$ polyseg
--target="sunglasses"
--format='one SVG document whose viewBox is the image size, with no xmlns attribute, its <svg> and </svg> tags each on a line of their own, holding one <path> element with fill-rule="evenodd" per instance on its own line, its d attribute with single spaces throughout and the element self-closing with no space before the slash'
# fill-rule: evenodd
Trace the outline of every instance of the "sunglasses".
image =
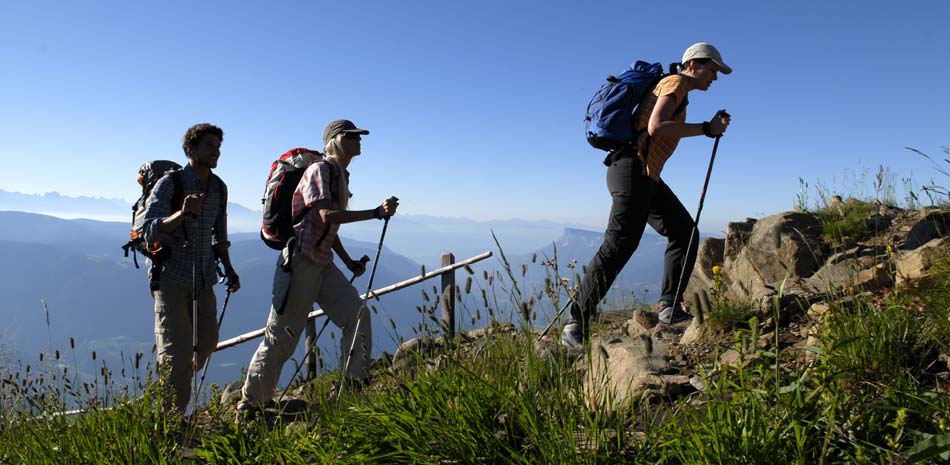
<svg viewBox="0 0 950 465">
<path fill-rule="evenodd" d="M 345 138 L 356 140 L 361 140 L 361 135 L 357 133 L 347 133 L 344 135 L 344 139 Z"/>
</svg>

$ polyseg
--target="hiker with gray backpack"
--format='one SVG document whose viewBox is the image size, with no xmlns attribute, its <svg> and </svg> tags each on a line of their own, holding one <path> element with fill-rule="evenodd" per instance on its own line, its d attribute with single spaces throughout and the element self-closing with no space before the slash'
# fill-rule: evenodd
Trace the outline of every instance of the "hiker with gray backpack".
<svg viewBox="0 0 950 465">
<path fill-rule="evenodd" d="M 326 155 L 306 149 L 296 149 L 286 153 L 272 167 L 264 197 L 264 220 L 261 236 L 265 243 L 281 250 L 275 270 L 271 305 L 263 339 L 250 361 L 241 399 L 236 406 L 236 420 L 243 421 L 256 417 L 270 405 L 284 364 L 293 354 L 314 303 L 318 303 L 330 320 L 343 331 L 340 343 L 345 385 L 358 388 L 367 382 L 369 362 L 372 345 L 370 316 L 357 290 L 332 261 L 334 251 L 355 277 L 365 273 L 365 261 L 352 260 L 337 235 L 340 224 L 362 221 L 387 219 L 396 213 L 398 199 L 390 198 L 374 209 L 353 211 L 347 209 L 350 196 L 348 166 L 361 152 L 361 137 L 370 133 L 348 120 L 335 120 L 327 125 L 323 134 Z M 283 195 L 290 203 L 289 210 L 280 203 Z"/>
<path fill-rule="evenodd" d="M 696 43 L 686 50 L 680 63 L 671 66 L 670 75 L 663 75 L 662 65 L 638 61 L 618 77 L 611 76 L 588 106 L 586 131 L 589 143 L 596 148 L 609 151 L 603 163 L 608 167 L 606 181 L 612 204 L 603 243 L 588 265 L 578 292 L 571 304 L 571 317 L 562 330 L 561 341 L 564 346 L 579 348 L 589 339 L 591 318 L 596 314 L 597 306 L 638 246 L 647 223 L 669 241 L 665 255 L 663 280 L 659 302 L 659 321 L 665 324 L 679 323 L 692 317 L 681 308 L 682 295 L 695 262 L 698 237 L 694 220 L 660 176 L 665 163 L 673 154 L 681 137 L 705 136 L 719 140 L 730 123 L 730 116 L 723 109 L 703 123 L 686 123 L 687 94 L 695 90 L 707 91 L 720 73 L 729 75 L 732 71 L 716 48 L 706 43 Z"/>
<path fill-rule="evenodd" d="M 150 286 L 154 300 L 156 349 L 159 367 L 169 367 L 169 383 L 173 393 L 171 406 L 183 414 L 192 394 L 192 380 L 214 351 L 218 342 L 217 303 L 213 285 L 219 281 L 216 261 L 220 260 L 228 293 L 235 292 L 240 288 L 240 280 L 231 263 L 227 227 L 227 185 L 211 171 L 217 167 L 223 135 L 221 128 L 205 123 L 192 126 L 184 135 L 182 146 L 189 163 L 177 170 L 168 162 L 150 162 L 142 178 L 143 189 L 150 187 L 141 220 L 134 223 L 130 246 L 147 254 L 150 261 Z M 162 176 L 152 185 L 154 175 Z"/>
</svg>

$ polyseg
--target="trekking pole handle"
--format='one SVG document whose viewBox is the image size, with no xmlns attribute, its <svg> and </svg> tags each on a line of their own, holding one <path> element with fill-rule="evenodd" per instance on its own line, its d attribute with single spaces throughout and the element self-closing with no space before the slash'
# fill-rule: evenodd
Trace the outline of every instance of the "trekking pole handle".
<svg viewBox="0 0 950 465">
<path fill-rule="evenodd" d="M 358 262 L 363 264 L 365 268 L 365 264 L 369 262 L 371 260 L 369 256 L 367 255 L 363 255 L 358 261 Z M 355 280 L 357 277 L 355 273 L 351 278 L 349 282 L 352 284 Z"/>
<path fill-rule="evenodd" d="M 400 201 L 399 200 L 396 196 L 391 196 L 388 200 L 392 200 L 396 202 Z M 385 216 L 384 218 L 388 220 L 393 215 L 387 215 L 389 216 Z"/>
</svg>

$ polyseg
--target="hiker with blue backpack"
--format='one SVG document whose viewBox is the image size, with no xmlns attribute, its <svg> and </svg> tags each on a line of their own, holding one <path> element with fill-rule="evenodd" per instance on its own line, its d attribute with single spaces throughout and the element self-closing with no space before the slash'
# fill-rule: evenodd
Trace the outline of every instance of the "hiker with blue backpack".
<svg viewBox="0 0 950 465">
<path fill-rule="evenodd" d="M 204 123 L 191 126 L 184 135 L 183 148 L 189 162 L 184 167 L 167 171 L 152 187 L 144 204 L 144 218 L 139 229 L 133 227 L 133 233 L 141 232 L 141 245 L 150 260 L 150 285 L 154 299 L 156 348 L 159 367 L 169 367 L 169 382 L 173 395 L 171 406 L 181 412 L 186 410 L 192 391 L 192 378 L 208 359 L 218 344 L 217 304 L 213 286 L 218 280 L 217 260 L 222 263 L 228 292 L 236 292 L 240 287 L 240 280 L 231 263 L 227 227 L 227 185 L 211 171 L 217 167 L 224 131 L 213 125 Z"/>
<path fill-rule="evenodd" d="M 372 342 L 370 316 L 357 290 L 333 262 L 333 252 L 337 254 L 347 268 L 357 277 L 365 272 L 365 261 L 352 260 L 338 237 L 340 224 L 388 218 L 395 214 L 398 204 L 397 198 L 390 198 L 374 209 L 352 211 L 347 209 L 350 196 L 348 168 L 353 159 L 361 153 L 361 137 L 370 133 L 348 120 L 335 120 L 327 125 L 323 134 L 326 156 L 304 149 L 291 150 L 274 164 L 265 194 L 264 226 L 261 233 L 262 238 L 269 246 L 282 245 L 274 277 L 272 301 L 263 339 L 250 362 L 241 398 L 236 407 L 236 420 L 241 421 L 255 417 L 270 405 L 284 364 L 293 354 L 314 303 L 319 304 L 329 319 L 342 330 L 340 345 L 346 385 L 359 388 L 367 382 Z M 280 212 L 280 189 L 270 187 L 278 179 L 293 179 L 291 207 L 292 217 Z M 293 218 L 282 225 L 271 218 Z M 302 176 L 298 171 L 305 166 Z"/>
<path fill-rule="evenodd" d="M 669 241 L 665 256 L 662 288 L 658 306 L 660 323 L 673 324 L 692 318 L 681 306 L 682 294 L 694 265 L 698 241 L 694 220 L 661 177 L 661 172 L 683 137 L 704 136 L 718 140 L 730 123 L 730 116 L 723 109 L 703 123 L 686 123 L 688 93 L 695 90 L 707 91 L 720 74 L 731 74 L 732 68 L 725 64 L 719 51 L 708 43 L 696 43 L 686 50 L 680 63 L 670 67 L 670 75 L 663 75 L 662 65 L 637 62 L 618 77 L 611 76 L 589 104 L 587 115 L 587 138 L 593 147 L 608 151 L 604 164 L 608 167 L 606 179 L 612 202 L 608 224 L 602 244 L 589 263 L 578 292 L 571 304 L 571 317 L 562 330 L 561 341 L 564 346 L 579 348 L 589 339 L 591 320 L 596 313 L 597 306 L 638 246 L 647 223 Z"/>
</svg>

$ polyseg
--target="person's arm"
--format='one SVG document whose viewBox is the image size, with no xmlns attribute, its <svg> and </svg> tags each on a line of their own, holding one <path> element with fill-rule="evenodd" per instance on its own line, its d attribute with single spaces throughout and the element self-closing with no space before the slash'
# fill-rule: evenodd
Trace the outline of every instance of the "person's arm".
<svg viewBox="0 0 950 465">
<path fill-rule="evenodd" d="M 220 213 L 213 227 L 212 242 L 212 247 L 215 255 L 221 262 L 224 268 L 225 272 L 226 285 L 229 292 L 237 292 L 240 288 L 240 279 L 233 266 L 229 253 L 230 241 L 228 240 L 227 217 L 227 203 L 228 195 L 226 187 L 222 181 L 220 184 L 221 194 L 223 198 L 220 205 L 225 206 Z"/>
<path fill-rule="evenodd" d="M 671 120 L 678 104 L 675 94 L 668 94 L 659 98 L 651 114 L 648 126 L 648 131 L 650 136 L 670 139 L 705 135 L 713 137 L 723 134 L 731 121 L 729 116 L 723 111 L 717 112 L 709 122 L 699 123 L 684 123 Z M 709 124 L 709 135 L 704 129 L 704 124 Z"/>
<path fill-rule="evenodd" d="M 345 249 L 338 235 L 332 244 L 332 248 L 337 254 L 349 270 L 357 277 L 362 275 L 365 271 L 365 263 L 361 261 L 356 261 L 351 258 Z"/>
<path fill-rule="evenodd" d="M 180 211 L 172 212 L 173 208 L 178 207 L 170 205 L 174 194 L 174 180 L 169 176 L 165 176 L 156 183 L 146 202 L 146 207 L 143 234 L 145 241 L 150 244 L 161 240 L 180 226 L 185 217 Z"/>
<path fill-rule="evenodd" d="M 658 137 L 668 139 L 675 139 L 703 135 L 703 127 L 702 123 L 684 123 L 671 120 L 679 102 L 674 94 L 660 96 L 654 107 L 649 120 L 648 127 L 648 132 L 651 137 Z"/>
</svg>

